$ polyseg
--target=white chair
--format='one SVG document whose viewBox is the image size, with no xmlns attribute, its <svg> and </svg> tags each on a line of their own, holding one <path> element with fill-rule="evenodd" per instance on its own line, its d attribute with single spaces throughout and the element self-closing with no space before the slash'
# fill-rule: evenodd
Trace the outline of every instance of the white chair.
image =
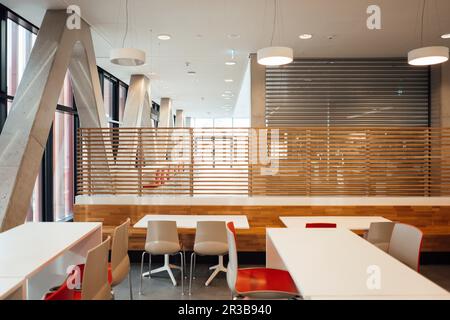
<svg viewBox="0 0 450 320">
<path fill-rule="evenodd" d="M 393 230 L 388 251 L 389 254 L 418 272 L 419 272 L 420 260 L 420 254 L 423 236 L 423 233 L 417 228 L 413 226 L 405 224 L 400 223 L 396 223 Z"/>
<path fill-rule="evenodd" d="M 206 281 L 205 286 L 209 286 L 213 279 L 221 272 L 228 272 L 224 265 L 223 260 L 224 255 L 228 254 L 228 245 L 227 240 L 226 225 L 224 221 L 198 221 L 197 226 L 193 251 L 191 255 L 189 290 L 189 295 L 192 295 L 192 281 L 194 274 L 196 259 L 196 255 L 205 256 L 219 256 L 219 263 L 215 266 L 211 267 L 210 270 L 214 270 L 208 280 Z"/>
<path fill-rule="evenodd" d="M 151 274 L 167 271 L 175 287 L 177 283 L 171 269 L 181 269 L 181 283 L 182 295 L 184 295 L 184 277 L 185 255 L 179 240 L 176 222 L 174 221 L 149 221 L 148 223 L 145 247 L 141 260 L 141 276 L 139 293 L 142 294 L 142 284 L 144 275 L 151 279 Z M 151 270 L 151 255 L 164 255 L 164 265 L 156 270 Z M 181 267 L 170 264 L 169 259 L 170 255 L 180 255 L 181 261 Z M 143 273 L 144 258 L 147 253 L 149 256 L 149 270 L 147 275 Z"/>
<path fill-rule="evenodd" d="M 365 239 L 382 250 L 386 252 L 388 251 L 390 241 L 395 224 L 394 222 L 376 222 L 370 224 L 369 231 L 365 234 Z"/>
</svg>

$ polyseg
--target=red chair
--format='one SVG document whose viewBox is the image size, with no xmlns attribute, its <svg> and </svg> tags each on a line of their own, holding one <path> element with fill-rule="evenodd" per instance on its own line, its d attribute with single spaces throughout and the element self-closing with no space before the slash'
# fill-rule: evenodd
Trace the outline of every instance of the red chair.
<svg viewBox="0 0 450 320">
<path fill-rule="evenodd" d="M 108 257 L 110 242 L 110 236 L 109 238 L 96 247 L 88 251 L 85 266 L 80 268 L 82 281 L 82 285 L 81 290 L 69 288 L 67 280 L 61 287 L 54 292 L 47 294 L 44 299 L 47 300 L 108 300 L 112 298 L 110 284 L 108 280 Z"/>
<path fill-rule="evenodd" d="M 334 223 L 307 223 L 306 226 L 306 228 L 327 228 L 332 229 L 330 228 L 335 228 L 338 226 Z"/>
<path fill-rule="evenodd" d="M 234 224 L 231 222 L 227 224 L 227 235 L 229 250 L 229 262 L 227 270 L 227 279 L 228 285 L 232 293 L 234 299 L 246 297 L 260 299 L 294 299 L 300 296 L 296 287 L 290 275 L 287 271 L 267 268 L 258 268 L 238 269 L 238 262 L 236 244 L 236 237 Z"/>
</svg>

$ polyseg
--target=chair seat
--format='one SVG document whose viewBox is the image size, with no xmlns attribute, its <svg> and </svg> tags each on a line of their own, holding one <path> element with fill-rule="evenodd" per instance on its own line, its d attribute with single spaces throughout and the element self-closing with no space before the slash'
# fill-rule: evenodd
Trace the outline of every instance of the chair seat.
<svg viewBox="0 0 450 320">
<path fill-rule="evenodd" d="M 145 243 L 145 251 L 146 251 L 153 255 L 175 254 L 181 251 L 181 247 L 179 243 L 172 242 L 166 241 L 154 241 L 150 242 Z"/>
<path fill-rule="evenodd" d="M 59 289 L 54 292 L 51 293 L 47 293 L 44 298 L 44 300 L 50 301 L 71 300 L 81 300 L 81 290 L 68 289 L 66 281 Z"/>
<path fill-rule="evenodd" d="M 224 255 L 228 253 L 228 247 L 227 243 L 212 241 L 206 241 L 204 242 L 195 243 L 194 246 L 194 250 L 197 254 L 202 255 L 208 256 L 208 255 L 212 256 L 219 255 Z"/>
<path fill-rule="evenodd" d="M 238 269 L 237 279 L 235 287 L 239 295 L 263 298 L 286 298 L 299 296 L 297 289 L 290 275 L 287 271 L 267 268 L 250 268 L 246 269 Z"/>
</svg>

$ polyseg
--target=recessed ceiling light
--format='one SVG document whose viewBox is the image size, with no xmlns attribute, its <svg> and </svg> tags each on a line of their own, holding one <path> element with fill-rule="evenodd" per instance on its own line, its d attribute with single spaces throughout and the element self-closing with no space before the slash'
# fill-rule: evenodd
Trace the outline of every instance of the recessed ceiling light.
<svg viewBox="0 0 450 320">
<path fill-rule="evenodd" d="M 303 34 L 299 35 L 299 38 L 303 40 L 308 40 L 312 38 L 314 36 L 311 34 Z"/>
<path fill-rule="evenodd" d="M 197 74 L 196 73 L 195 71 L 194 71 L 188 71 L 187 74 L 192 76 Z"/>
<path fill-rule="evenodd" d="M 231 83 L 235 80 L 231 79 L 225 79 L 224 81 L 228 83 Z"/>
<path fill-rule="evenodd" d="M 171 39 L 171 35 L 167 34 L 161 34 L 156 37 L 160 40 L 164 40 L 163 41 L 169 40 Z"/>
<path fill-rule="evenodd" d="M 443 39 L 450 39 L 450 33 L 446 33 L 448 34 L 444 34 L 440 37 Z"/>
<path fill-rule="evenodd" d="M 232 94 L 232 91 L 226 90 L 228 91 L 223 92 L 226 94 Z"/>
<path fill-rule="evenodd" d="M 227 61 L 226 60 L 225 65 L 229 66 L 233 66 L 237 64 L 237 62 L 235 61 Z"/>
<path fill-rule="evenodd" d="M 230 39 L 239 39 L 240 37 L 240 35 L 238 34 L 229 34 L 228 37 Z"/>
</svg>

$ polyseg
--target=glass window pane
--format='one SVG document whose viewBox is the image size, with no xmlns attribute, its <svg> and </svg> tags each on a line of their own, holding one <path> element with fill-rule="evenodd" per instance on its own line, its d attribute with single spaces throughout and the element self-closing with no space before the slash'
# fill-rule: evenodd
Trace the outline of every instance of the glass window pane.
<svg viewBox="0 0 450 320">
<path fill-rule="evenodd" d="M 233 126 L 232 123 L 232 118 L 219 118 L 214 120 L 214 127 L 217 128 L 231 128 Z"/>
<path fill-rule="evenodd" d="M 113 86 L 113 82 L 107 78 L 104 78 L 104 99 L 105 111 L 108 121 L 111 120 L 115 120 L 113 117 L 114 113 L 113 112 L 113 90 L 114 90 Z M 110 123 L 110 127 L 114 126 L 112 125 L 114 124 Z"/>
<path fill-rule="evenodd" d="M 195 119 L 195 127 L 198 128 L 213 128 L 214 126 L 214 119 Z"/>
<path fill-rule="evenodd" d="M 41 222 L 42 220 L 42 195 L 41 178 L 41 174 L 39 174 L 37 179 L 36 180 L 33 193 L 30 207 L 27 214 L 27 222 Z"/>
<path fill-rule="evenodd" d="M 250 119 L 246 118 L 234 118 L 233 121 L 233 127 L 236 128 L 249 128 L 250 126 Z"/>
<path fill-rule="evenodd" d="M 55 114 L 53 130 L 53 187 L 54 209 L 54 220 L 59 221 L 67 218 L 73 216 L 74 188 L 74 141 L 73 137 L 74 123 L 73 115 L 67 113 L 57 112 Z"/>
</svg>

